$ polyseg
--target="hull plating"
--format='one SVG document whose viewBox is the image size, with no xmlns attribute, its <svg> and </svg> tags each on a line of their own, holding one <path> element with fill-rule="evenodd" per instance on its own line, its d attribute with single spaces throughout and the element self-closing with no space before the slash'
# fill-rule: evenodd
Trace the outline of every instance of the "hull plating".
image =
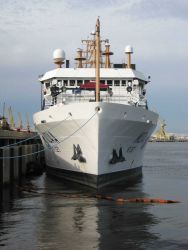
<svg viewBox="0 0 188 250">
<path fill-rule="evenodd" d="M 78 104 L 58 105 L 44 111 L 34 114 L 34 120 L 36 127 L 39 132 L 44 145 L 46 148 L 46 161 L 51 170 L 53 169 L 56 171 L 49 171 L 49 173 L 57 175 L 57 172 L 71 173 L 71 180 L 73 180 L 93 187 L 111 184 L 113 183 L 103 176 L 113 175 L 113 182 L 121 180 L 121 173 L 127 173 L 126 178 L 133 173 L 137 169 L 141 169 L 144 149 L 148 139 L 156 126 L 158 115 L 152 112 L 141 108 L 118 104 L 108 103 L 76 103 Z M 96 182 L 88 181 L 80 182 L 78 175 L 95 176 Z M 68 176 L 64 174 L 62 177 Z"/>
</svg>

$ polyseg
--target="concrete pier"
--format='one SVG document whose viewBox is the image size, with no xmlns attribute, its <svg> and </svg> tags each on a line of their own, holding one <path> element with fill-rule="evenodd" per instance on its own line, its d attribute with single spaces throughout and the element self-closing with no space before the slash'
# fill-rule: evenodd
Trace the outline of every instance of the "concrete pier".
<svg viewBox="0 0 188 250">
<path fill-rule="evenodd" d="M 20 185 L 22 177 L 33 172 L 34 167 L 39 173 L 44 167 L 44 151 L 34 154 L 33 153 L 43 150 L 43 147 L 39 138 L 36 133 L 21 132 L 4 130 L 0 130 L 0 198 L 2 198 L 3 190 L 4 186 L 11 185 L 16 182 Z M 5 147 L 11 144 L 15 144 L 10 147 Z"/>
</svg>

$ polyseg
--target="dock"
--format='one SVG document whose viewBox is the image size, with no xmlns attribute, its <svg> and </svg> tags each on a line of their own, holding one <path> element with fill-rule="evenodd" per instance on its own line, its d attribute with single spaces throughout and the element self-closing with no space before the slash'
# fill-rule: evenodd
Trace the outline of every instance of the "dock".
<svg viewBox="0 0 188 250">
<path fill-rule="evenodd" d="M 36 133 L 37 132 L 4 130 L 0 130 L 0 195 L 2 196 L 4 186 L 5 187 L 14 184 L 15 182 L 20 183 L 22 178 L 27 175 L 32 174 L 38 173 L 42 173 L 44 168 L 44 152 L 42 144 L 40 138 Z"/>
</svg>

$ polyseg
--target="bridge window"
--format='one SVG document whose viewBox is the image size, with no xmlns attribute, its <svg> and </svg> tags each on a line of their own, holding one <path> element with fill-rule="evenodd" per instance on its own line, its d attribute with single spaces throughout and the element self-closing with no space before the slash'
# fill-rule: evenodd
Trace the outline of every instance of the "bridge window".
<svg viewBox="0 0 188 250">
<path fill-rule="evenodd" d="M 126 80 L 122 80 L 122 86 L 126 86 Z"/>
<path fill-rule="evenodd" d="M 64 80 L 64 86 L 68 86 L 68 80 Z"/>
<path fill-rule="evenodd" d="M 77 80 L 77 86 L 80 86 L 83 82 L 83 80 Z"/>
<path fill-rule="evenodd" d="M 107 84 L 110 86 L 112 86 L 112 80 L 107 80 Z"/>
<path fill-rule="evenodd" d="M 45 84 L 47 89 L 48 88 L 50 87 L 50 82 L 46 82 Z"/>
<path fill-rule="evenodd" d="M 75 86 L 75 80 L 70 80 L 70 86 Z"/>
<path fill-rule="evenodd" d="M 120 86 L 120 81 L 118 80 L 114 80 L 114 86 Z"/>
</svg>

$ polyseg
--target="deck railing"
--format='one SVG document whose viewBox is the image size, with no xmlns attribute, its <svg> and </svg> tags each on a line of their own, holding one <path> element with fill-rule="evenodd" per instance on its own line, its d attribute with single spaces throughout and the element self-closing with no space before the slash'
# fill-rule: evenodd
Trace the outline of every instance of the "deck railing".
<svg viewBox="0 0 188 250">
<path fill-rule="evenodd" d="M 46 101 L 45 106 L 51 106 L 55 104 L 62 103 L 69 104 L 67 103 L 72 103 L 91 102 L 95 102 L 95 95 L 89 95 L 77 94 L 73 95 L 69 94 L 61 94 L 56 97 L 51 97 L 50 96 L 48 104 Z M 126 94 L 128 95 L 111 95 L 113 96 L 107 95 L 101 95 L 100 97 L 100 101 L 103 102 L 114 103 L 118 103 L 127 104 L 135 106 L 138 104 L 138 98 L 134 95 L 130 94 Z M 145 97 L 144 99 L 143 97 L 142 102 L 145 103 L 146 101 Z"/>
</svg>

